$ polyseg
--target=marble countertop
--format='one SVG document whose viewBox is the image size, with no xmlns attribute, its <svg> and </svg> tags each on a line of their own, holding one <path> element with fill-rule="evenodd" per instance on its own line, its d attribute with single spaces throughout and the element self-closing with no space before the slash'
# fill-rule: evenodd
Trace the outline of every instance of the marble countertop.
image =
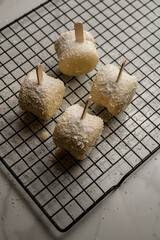
<svg viewBox="0 0 160 240">
<path fill-rule="evenodd" d="M 67 233 L 59 233 L 32 201 L 23 189 L 19 185 L 0 162 L 0 240 L 31 240 L 35 239 L 44 240 L 56 239 L 71 240 L 107 240 L 105 239 L 112 240 L 120 239 L 127 240 L 159 240 L 160 238 L 160 183 L 160 153 L 159 151 L 135 172 L 114 192 L 113 192 L 102 201 L 72 228 Z M 1 27 L 44 1 L 40 0 L 34 1 L 28 0 L 27 2 L 18 0 L 0 0 L 0 14 L 1 18 L 0 23 L 0 27 Z"/>
<path fill-rule="evenodd" d="M 160 240 L 160 231 L 159 227 L 160 223 L 160 173 L 160 162 L 159 160 L 160 154 L 157 154 L 145 164 L 122 184 L 118 189 L 107 197 L 96 207 L 91 211 L 75 226 L 66 233 L 60 233 L 55 229 L 27 195 L 1 164 L 0 165 L 0 214 L 0 240 L 28 240 L 37 239 L 41 240 L 45 239 L 48 240 L 52 239 L 75 240 L 73 239 L 79 240 L 83 239 L 88 240 L 103 240 L 107 239 L 114 240 L 118 239 L 133 240 Z"/>
</svg>

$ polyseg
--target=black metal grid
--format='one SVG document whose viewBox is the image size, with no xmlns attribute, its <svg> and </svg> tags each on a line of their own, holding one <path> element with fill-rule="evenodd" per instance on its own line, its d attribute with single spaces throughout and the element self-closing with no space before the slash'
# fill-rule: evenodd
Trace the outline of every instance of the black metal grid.
<svg viewBox="0 0 160 240">
<path fill-rule="evenodd" d="M 66 231 L 108 194 L 122 183 L 124 179 L 142 164 L 159 149 L 159 117 L 158 113 L 159 103 L 158 99 L 159 89 L 159 76 L 160 72 L 158 59 L 160 46 L 159 40 L 158 15 L 158 1 L 143 0 L 139 1 L 130 0 L 122 1 L 117 0 L 95 1 L 87 0 L 48 1 L 1 29 L 0 37 L 1 45 L 1 80 L 0 84 L 1 92 L 1 142 L 0 140 L 2 162 L 13 175 L 57 229 L 61 231 Z M 53 144 L 51 136 L 58 117 L 62 114 L 66 107 L 75 103 L 79 103 L 83 105 L 90 90 L 90 80 L 103 65 L 109 63 L 120 64 L 125 56 L 127 60 L 126 71 L 137 76 L 139 80 L 139 85 L 135 96 L 132 102 L 125 112 L 111 119 L 106 110 L 92 103 L 89 110 L 102 117 L 105 122 L 105 128 L 100 140 L 89 157 L 83 161 L 77 161 L 67 154 L 61 158 L 51 161 L 56 158 L 55 153 L 56 146 Z M 66 83 L 66 94 L 62 105 L 55 118 L 46 123 L 42 122 L 31 114 L 25 113 L 20 110 L 17 103 L 19 88 L 27 73 L 31 71 L 40 61 L 43 65 L 43 69 L 50 75 L 58 77 Z M 80 20 L 84 23 L 84 28 L 94 35 L 100 57 L 100 61 L 96 69 L 87 75 L 76 78 L 66 77 L 59 72 L 57 58 L 54 49 L 54 42 L 61 33 L 73 29 L 73 23 Z M 38 134 L 44 127 L 50 136 L 46 141 L 41 142 Z"/>
</svg>

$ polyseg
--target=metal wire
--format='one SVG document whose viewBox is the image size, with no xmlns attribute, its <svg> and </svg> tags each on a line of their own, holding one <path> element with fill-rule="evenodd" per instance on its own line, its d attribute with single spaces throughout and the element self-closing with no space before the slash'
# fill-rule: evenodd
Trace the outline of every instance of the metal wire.
<svg viewBox="0 0 160 240">
<path fill-rule="evenodd" d="M 159 149 L 159 76 L 160 72 L 158 59 L 159 53 L 158 2 L 159 1 L 136 1 L 132 0 L 120 1 L 107 0 L 103 1 L 66 0 L 61 2 L 57 0 L 46 2 L 1 29 L 0 34 L 1 48 L 1 118 L 0 122 L 1 130 L 1 161 L 13 175 L 19 183 L 59 231 L 66 231 L 85 215 L 99 202 L 113 190 L 117 188 L 125 179 Z M 108 63 L 120 64 L 125 57 L 127 59 L 126 70 L 129 74 L 135 74 L 139 80 L 139 85 L 135 96 L 132 102 L 125 112 L 116 117 L 111 118 L 106 109 L 91 103 L 90 111 L 104 119 L 105 128 L 99 141 L 89 157 L 83 161 L 76 161 L 69 153 L 59 158 L 55 155 L 56 146 L 52 142 L 52 133 L 58 117 L 62 114 L 66 107 L 76 103 L 83 105 L 90 91 L 90 80 L 102 66 Z M 31 114 L 22 112 L 18 106 L 17 98 L 20 86 L 25 77 L 39 62 L 42 63 L 44 71 L 63 80 L 66 86 L 66 93 L 62 105 L 54 119 L 44 123 Z M 60 73 L 58 68 L 57 57 L 54 50 L 54 43 L 60 34 L 72 29 L 75 21 L 83 21 L 84 29 L 91 32 L 96 40 L 100 61 L 96 69 L 86 75 L 77 78 L 67 77 Z M 39 137 L 39 132 L 44 129 L 51 135 L 43 143 Z"/>
</svg>

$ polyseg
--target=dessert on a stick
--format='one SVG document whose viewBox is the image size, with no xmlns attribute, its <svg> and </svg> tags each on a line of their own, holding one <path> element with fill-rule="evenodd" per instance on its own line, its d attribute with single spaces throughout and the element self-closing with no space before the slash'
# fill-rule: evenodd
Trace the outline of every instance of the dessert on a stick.
<svg viewBox="0 0 160 240">
<path fill-rule="evenodd" d="M 126 60 L 124 60 L 121 66 L 120 71 L 117 66 L 115 66 L 112 64 L 108 64 L 101 69 L 96 75 L 93 79 L 93 85 L 92 83 L 91 93 L 92 101 L 107 108 L 107 109 L 112 115 L 116 115 L 125 110 L 126 108 L 130 103 L 135 93 L 137 86 L 137 78 L 134 76 L 129 75 L 129 74 L 124 71 L 124 67 L 126 62 Z"/>
<path fill-rule="evenodd" d="M 71 106 L 67 108 L 65 112 L 61 115 L 55 127 L 53 134 L 53 140 L 55 144 L 59 147 L 64 149 L 70 152 L 76 159 L 80 160 L 84 159 L 89 155 L 93 148 L 96 144 L 102 132 L 103 128 L 103 121 L 100 117 L 87 113 L 88 106 L 90 99 L 90 98 L 86 101 L 86 105 L 84 109 L 80 106 L 77 104 Z"/>
<path fill-rule="evenodd" d="M 96 47 L 94 39 L 91 33 L 87 32 L 88 31 L 83 30 L 83 25 L 81 22 L 77 22 L 76 24 L 75 22 L 75 30 L 69 31 L 60 35 L 58 39 L 55 44 L 55 48 L 59 61 L 59 67 L 61 72 L 69 76 L 79 76 L 83 74 L 85 74 L 89 72 L 95 68 L 99 60 L 98 54 L 96 50 Z"/>
<path fill-rule="evenodd" d="M 38 64 L 36 69 L 33 70 L 29 73 L 27 75 L 21 86 L 19 94 L 18 102 L 20 107 L 23 111 L 27 111 L 32 113 L 37 116 L 41 119 L 43 120 L 47 120 L 53 117 L 56 113 L 60 106 L 62 102 L 65 90 L 64 83 L 60 80 L 49 76 L 44 72 L 42 70 L 42 65 Z"/>
</svg>

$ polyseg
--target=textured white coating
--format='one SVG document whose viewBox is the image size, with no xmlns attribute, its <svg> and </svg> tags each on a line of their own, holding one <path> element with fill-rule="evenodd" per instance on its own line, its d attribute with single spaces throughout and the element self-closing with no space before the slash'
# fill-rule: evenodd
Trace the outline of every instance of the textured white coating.
<svg viewBox="0 0 160 240">
<path fill-rule="evenodd" d="M 119 68 L 111 64 L 107 64 L 109 65 L 104 66 L 93 79 L 93 84 L 91 89 L 91 93 L 92 99 L 94 102 L 107 108 L 109 112 L 113 115 L 116 115 L 123 111 L 131 101 L 136 90 L 137 84 L 137 78 L 128 74 L 124 71 L 123 71 L 120 79 L 117 83 L 116 80 L 119 72 Z"/>
<path fill-rule="evenodd" d="M 91 33 L 84 31 L 84 42 L 80 43 L 75 41 L 75 31 L 68 31 L 70 32 L 63 33 L 56 42 L 55 44 L 55 48 L 57 55 L 59 59 L 59 66 L 61 71 L 65 74 L 71 76 L 76 76 L 84 74 L 89 72 L 95 68 L 98 62 L 99 58 L 97 53 L 94 39 Z"/>
<path fill-rule="evenodd" d="M 43 80 L 41 85 L 38 85 L 36 70 L 33 70 L 28 74 L 26 78 L 23 82 L 19 93 L 19 100 L 18 98 L 19 105 L 22 110 L 31 112 L 40 118 L 44 120 L 47 120 L 51 118 L 56 113 L 62 102 L 64 94 L 65 89 L 64 85 L 62 81 L 49 76 L 44 72 L 43 73 Z"/>
<path fill-rule="evenodd" d="M 59 58 L 61 58 L 64 52 L 70 50 L 76 50 L 80 51 L 82 48 L 86 48 L 86 43 L 91 50 L 95 49 L 95 42 L 93 37 L 92 34 L 86 31 L 84 31 L 84 42 L 82 43 L 76 42 L 75 39 L 75 31 L 73 30 L 64 33 L 60 35 L 59 39 L 56 41 L 55 45 L 55 49 L 57 54 Z"/>
<path fill-rule="evenodd" d="M 81 160 L 87 157 L 90 153 L 92 149 L 95 145 L 99 138 L 102 132 L 103 128 L 103 120 L 97 116 L 93 115 L 87 113 L 85 118 L 82 120 L 80 119 L 83 111 L 83 108 L 77 104 L 67 108 L 65 112 L 61 115 L 56 126 L 54 130 L 53 137 L 54 142 L 57 146 L 65 149 L 71 153 L 75 158 Z"/>
</svg>

